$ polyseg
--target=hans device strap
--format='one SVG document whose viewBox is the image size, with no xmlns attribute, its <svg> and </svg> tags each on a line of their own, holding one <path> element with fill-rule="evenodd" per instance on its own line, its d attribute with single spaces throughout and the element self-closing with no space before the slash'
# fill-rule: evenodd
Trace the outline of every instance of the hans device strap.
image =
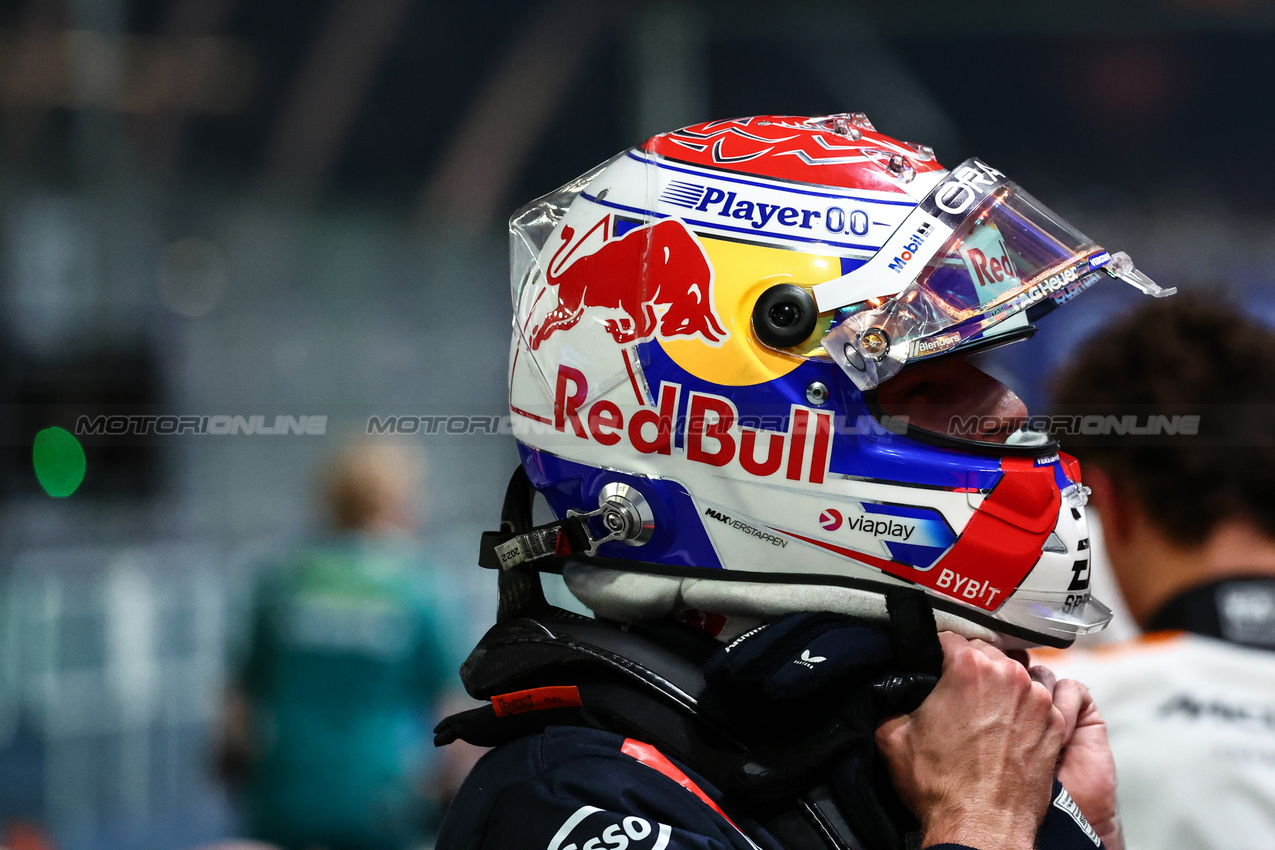
<svg viewBox="0 0 1275 850">
<path fill-rule="evenodd" d="M 611 625 L 564 613 L 546 620 L 512 619 L 492 627 L 461 669 L 468 693 L 490 704 L 446 718 L 435 728 L 437 746 L 459 739 L 480 746 L 495 746 L 553 725 L 577 725 L 608 730 L 649 743 L 661 751 L 692 766 L 726 794 L 728 814 L 734 807 L 746 807 L 749 815 L 791 850 L 857 850 L 863 845 L 851 835 L 829 789 L 818 787 L 818 775 L 837 754 L 846 750 L 856 736 L 848 729 L 825 728 L 800 750 L 757 752 L 727 729 L 706 719 L 697 709 L 705 685 L 697 663 L 639 635 Z"/>
</svg>

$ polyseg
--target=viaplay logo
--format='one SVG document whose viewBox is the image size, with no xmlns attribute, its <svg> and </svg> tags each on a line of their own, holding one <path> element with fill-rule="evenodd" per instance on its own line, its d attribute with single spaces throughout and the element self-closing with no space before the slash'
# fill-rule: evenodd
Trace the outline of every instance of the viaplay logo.
<svg viewBox="0 0 1275 850">
<path fill-rule="evenodd" d="M 828 508 L 821 512 L 819 519 L 821 527 L 827 531 L 836 531 L 844 525 L 848 532 L 866 533 L 878 538 L 890 538 L 898 542 L 908 542 L 919 527 L 918 521 L 909 521 L 903 518 L 884 515 L 857 514 L 848 519 L 837 509 Z"/>
</svg>

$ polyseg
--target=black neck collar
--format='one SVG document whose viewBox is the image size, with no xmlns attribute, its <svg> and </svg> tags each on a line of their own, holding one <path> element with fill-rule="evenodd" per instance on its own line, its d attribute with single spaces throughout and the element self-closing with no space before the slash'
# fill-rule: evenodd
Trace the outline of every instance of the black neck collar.
<svg viewBox="0 0 1275 850">
<path fill-rule="evenodd" d="M 1237 576 L 1203 584 L 1177 596 L 1159 609 L 1147 624 L 1147 631 L 1183 630 L 1254 648 L 1275 650 L 1275 576 Z"/>
</svg>

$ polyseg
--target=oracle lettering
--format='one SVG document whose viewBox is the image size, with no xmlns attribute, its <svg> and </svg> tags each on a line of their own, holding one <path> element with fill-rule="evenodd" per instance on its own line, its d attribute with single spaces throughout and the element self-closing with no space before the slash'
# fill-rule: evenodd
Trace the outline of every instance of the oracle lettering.
<svg viewBox="0 0 1275 850">
<path fill-rule="evenodd" d="M 961 214 L 984 195 L 1000 180 L 1006 176 L 1001 172 L 976 159 L 972 159 L 968 163 L 957 167 L 937 189 L 933 196 L 933 203 L 941 210 L 950 214 Z"/>
</svg>

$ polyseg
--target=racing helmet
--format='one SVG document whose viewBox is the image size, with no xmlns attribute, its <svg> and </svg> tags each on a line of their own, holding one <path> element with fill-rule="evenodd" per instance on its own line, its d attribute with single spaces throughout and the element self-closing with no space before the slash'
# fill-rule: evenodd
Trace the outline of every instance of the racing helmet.
<svg viewBox="0 0 1275 850">
<path fill-rule="evenodd" d="M 929 596 L 939 627 L 1006 646 L 1064 645 L 1107 624 L 1111 611 L 1089 595 L 1089 535 L 1079 466 L 1042 431 L 1033 430 L 1017 397 L 967 361 L 971 352 L 1030 337 L 1036 320 L 1103 279 L 1120 279 L 1154 296 L 1167 295 L 1121 254 L 1105 251 L 992 167 L 975 158 L 946 171 L 929 148 L 881 135 L 861 112 L 820 117 L 766 116 L 703 123 L 655 136 L 519 210 L 510 220 L 513 327 L 509 372 L 511 418 L 525 474 L 559 519 L 572 518 L 585 533 L 563 571 L 571 591 L 601 616 L 622 620 L 680 617 L 709 629 L 801 610 L 831 610 L 875 619 L 887 617 L 885 595 L 896 587 L 919 587 Z M 516 564 L 539 556 L 526 539 L 506 543 L 500 558 Z"/>
</svg>

